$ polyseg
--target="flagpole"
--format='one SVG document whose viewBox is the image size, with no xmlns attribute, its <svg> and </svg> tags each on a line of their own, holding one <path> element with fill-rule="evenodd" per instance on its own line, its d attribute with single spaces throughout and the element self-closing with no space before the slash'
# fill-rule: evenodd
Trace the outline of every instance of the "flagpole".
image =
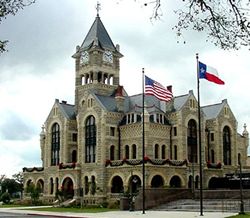
<svg viewBox="0 0 250 218">
<path fill-rule="evenodd" d="M 201 119 L 200 102 L 200 95 L 199 78 L 199 60 L 198 53 L 196 54 L 197 66 L 197 85 L 198 103 L 198 125 L 199 127 L 198 132 L 199 150 L 199 162 L 200 180 L 200 216 L 203 216 L 203 178 L 202 161 L 202 157 L 201 140 Z"/>
<path fill-rule="evenodd" d="M 142 181 L 143 179 L 142 184 L 142 213 L 145 214 L 145 159 L 144 161 L 145 155 L 145 133 L 144 110 L 144 88 L 145 84 L 144 79 L 145 77 L 144 72 L 144 68 L 142 68 Z"/>
</svg>

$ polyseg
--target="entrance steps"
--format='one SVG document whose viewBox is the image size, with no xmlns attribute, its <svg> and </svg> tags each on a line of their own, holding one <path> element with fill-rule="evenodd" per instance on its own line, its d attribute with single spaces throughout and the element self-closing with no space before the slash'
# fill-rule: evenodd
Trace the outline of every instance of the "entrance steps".
<svg viewBox="0 0 250 218">
<path fill-rule="evenodd" d="M 233 199 L 234 200 L 226 199 L 213 199 L 215 200 L 209 199 L 204 199 L 203 202 L 203 211 L 208 211 L 206 212 L 215 211 L 226 212 L 230 211 L 232 212 L 236 212 L 240 211 L 240 200 L 237 200 Z M 158 206 L 153 208 L 155 210 L 178 211 L 200 211 L 200 200 L 198 199 L 195 200 L 191 199 L 182 199 L 180 200 L 174 201 L 164 204 L 162 204 Z M 248 200 L 244 200 L 244 207 L 245 211 L 250 211 L 250 201 Z"/>
</svg>

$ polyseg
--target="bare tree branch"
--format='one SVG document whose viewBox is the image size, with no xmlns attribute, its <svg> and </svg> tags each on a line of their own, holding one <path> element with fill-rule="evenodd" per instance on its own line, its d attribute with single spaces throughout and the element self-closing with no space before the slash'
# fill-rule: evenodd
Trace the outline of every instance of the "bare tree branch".
<svg viewBox="0 0 250 218">
<path fill-rule="evenodd" d="M 4 18 L 5 20 L 8 15 L 12 15 L 15 16 L 17 12 L 21 9 L 24 9 L 24 7 L 28 6 L 34 3 L 36 1 L 34 0 L 0 0 L 0 25 Z M 0 54 L 8 50 L 6 48 L 8 41 L 8 40 L 0 40 Z"/>
</svg>

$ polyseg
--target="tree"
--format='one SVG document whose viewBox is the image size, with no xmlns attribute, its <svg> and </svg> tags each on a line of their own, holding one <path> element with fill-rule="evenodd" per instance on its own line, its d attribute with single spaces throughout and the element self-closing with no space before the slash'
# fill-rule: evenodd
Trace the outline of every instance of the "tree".
<svg viewBox="0 0 250 218">
<path fill-rule="evenodd" d="M 183 36 L 183 31 L 187 29 L 191 28 L 196 31 L 201 32 L 205 32 L 210 40 L 217 46 L 223 49 L 238 49 L 242 46 L 246 46 L 250 47 L 250 23 L 249 16 L 250 8 L 249 10 L 250 0 L 181 0 L 184 7 L 176 10 L 175 11 L 178 17 L 178 22 L 173 28 L 174 32 L 175 30 L 178 37 Z M 161 9 L 161 0 L 156 0 L 144 3 L 145 7 L 146 6 L 153 3 L 153 13 L 151 19 L 157 19 L 162 16 Z"/>
<path fill-rule="evenodd" d="M 25 7 L 30 5 L 36 1 L 34 0 L 0 0 L 0 25 L 4 18 L 5 20 L 8 15 L 12 15 L 15 16 L 17 12 Z M 0 53 L 2 53 L 6 51 L 6 47 L 8 40 L 1 40 L 0 38 Z"/>
<path fill-rule="evenodd" d="M 39 199 L 41 191 L 39 187 L 37 187 L 32 183 L 26 188 L 26 192 L 30 194 L 31 200 L 33 205 L 38 205 L 39 201 Z"/>
</svg>

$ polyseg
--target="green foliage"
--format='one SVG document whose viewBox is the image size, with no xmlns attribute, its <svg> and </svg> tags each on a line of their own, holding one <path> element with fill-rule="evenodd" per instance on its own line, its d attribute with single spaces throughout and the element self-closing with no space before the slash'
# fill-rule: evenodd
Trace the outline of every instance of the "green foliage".
<svg viewBox="0 0 250 218">
<path fill-rule="evenodd" d="M 26 189 L 26 192 L 30 194 L 31 200 L 33 205 L 38 205 L 39 203 L 39 199 L 41 191 L 40 188 L 36 187 L 35 186 L 32 182 Z"/>
<path fill-rule="evenodd" d="M 5 178 L 1 183 L 2 188 L 2 192 L 7 192 L 11 194 L 9 195 L 14 195 L 12 194 L 22 191 L 22 185 L 17 182 L 13 179 Z"/>
<path fill-rule="evenodd" d="M 11 199 L 11 197 L 9 193 L 7 192 L 5 192 L 1 195 L 0 200 L 1 202 L 2 200 L 5 204 L 9 204 Z"/>
</svg>

